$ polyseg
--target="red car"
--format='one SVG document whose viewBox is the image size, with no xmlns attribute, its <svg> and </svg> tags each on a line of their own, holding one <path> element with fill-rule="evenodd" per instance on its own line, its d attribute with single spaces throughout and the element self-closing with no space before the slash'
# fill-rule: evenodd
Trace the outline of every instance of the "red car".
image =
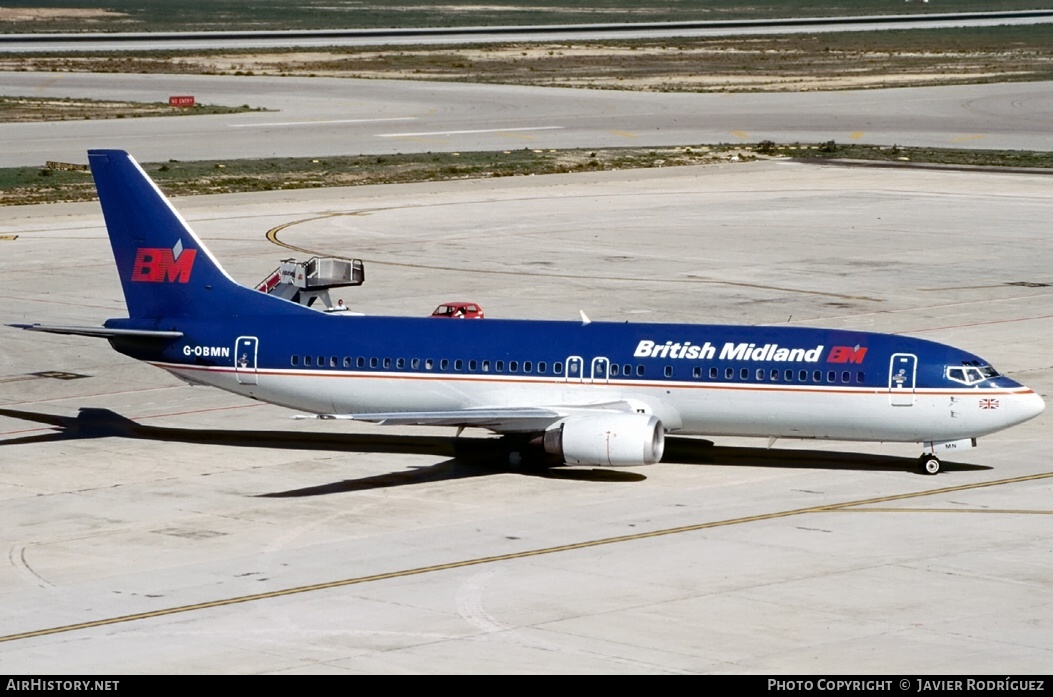
<svg viewBox="0 0 1053 697">
<path fill-rule="evenodd" d="M 432 314 L 431 317 L 482 319 L 484 315 L 482 308 L 475 303 L 465 302 L 448 302 L 438 306 Z"/>
</svg>

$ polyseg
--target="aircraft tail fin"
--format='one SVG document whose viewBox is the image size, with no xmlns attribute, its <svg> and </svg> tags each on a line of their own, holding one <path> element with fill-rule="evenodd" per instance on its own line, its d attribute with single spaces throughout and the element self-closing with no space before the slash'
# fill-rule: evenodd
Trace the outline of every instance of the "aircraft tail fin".
<svg viewBox="0 0 1053 697">
<path fill-rule="evenodd" d="M 119 150 L 89 150 L 88 155 L 130 316 L 134 319 L 154 319 L 164 317 L 211 317 L 256 314 L 294 314 L 310 310 L 300 306 L 239 285 L 225 271 L 136 161 L 126 152 Z"/>
</svg>

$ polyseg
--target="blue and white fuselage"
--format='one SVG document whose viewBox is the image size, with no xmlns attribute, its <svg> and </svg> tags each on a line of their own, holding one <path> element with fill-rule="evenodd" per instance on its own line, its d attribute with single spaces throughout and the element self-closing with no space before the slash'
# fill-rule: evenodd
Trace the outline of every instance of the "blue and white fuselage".
<svg viewBox="0 0 1053 697">
<path fill-rule="evenodd" d="M 118 344 L 118 349 L 187 379 L 295 409 L 327 414 L 422 412 L 543 407 L 558 412 L 621 402 L 633 404 L 658 417 L 667 431 L 693 434 L 877 441 L 940 442 L 985 436 L 1035 416 L 1042 407 L 1041 399 L 1026 387 L 996 373 L 975 355 L 938 343 L 901 336 L 805 328 L 487 320 L 482 322 L 442 322 L 400 317 L 342 317 L 309 311 L 304 317 L 284 317 L 279 324 L 264 318 L 242 317 L 237 324 L 197 320 L 178 323 L 185 336 L 156 351 Z M 494 430 L 508 432 L 535 430 L 536 426 L 514 417 Z M 714 351 L 692 352 L 690 347 L 708 347 Z M 678 347 L 665 351 L 645 350 L 649 347 Z"/>
<path fill-rule="evenodd" d="M 512 320 L 446 321 L 422 318 L 327 315 L 241 286 L 232 281 L 135 162 L 122 151 L 92 151 L 89 155 L 131 316 L 94 328 L 29 326 L 25 328 L 105 336 L 120 351 L 188 380 L 313 414 L 386 423 L 477 426 L 501 433 L 535 434 L 546 451 L 571 464 L 633 465 L 660 460 L 664 433 L 925 443 L 929 453 L 923 461 L 930 473 L 939 469 L 934 451 L 970 445 L 974 439 L 1016 425 L 1041 413 L 1045 404 L 1032 390 L 1000 374 L 980 357 L 947 345 L 904 336 L 818 328 Z"/>
</svg>

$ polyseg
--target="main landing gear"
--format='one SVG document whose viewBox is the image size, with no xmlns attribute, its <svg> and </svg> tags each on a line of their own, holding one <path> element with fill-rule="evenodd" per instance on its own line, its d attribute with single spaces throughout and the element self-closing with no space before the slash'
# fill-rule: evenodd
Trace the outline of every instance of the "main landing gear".
<svg viewBox="0 0 1053 697">
<path fill-rule="evenodd" d="M 928 475 L 934 475 L 940 472 L 941 466 L 940 460 L 934 455 L 926 453 L 919 457 L 917 466 L 920 473 Z"/>
</svg>

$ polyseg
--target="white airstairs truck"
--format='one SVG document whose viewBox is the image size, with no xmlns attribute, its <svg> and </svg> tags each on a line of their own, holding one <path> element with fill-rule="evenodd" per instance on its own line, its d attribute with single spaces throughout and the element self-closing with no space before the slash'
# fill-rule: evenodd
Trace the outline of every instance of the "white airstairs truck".
<svg viewBox="0 0 1053 697">
<path fill-rule="evenodd" d="M 307 261 L 301 262 L 291 259 L 282 260 L 278 268 L 257 285 L 255 289 L 310 307 L 320 300 L 322 311 L 331 312 L 346 310 L 342 305 L 334 306 L 329 291 L 334 288 L 363 285 L 365 278 L 363 261 L 356 259 L 351 260 L 332 257 L 313 257 Z"/>
</svg>

